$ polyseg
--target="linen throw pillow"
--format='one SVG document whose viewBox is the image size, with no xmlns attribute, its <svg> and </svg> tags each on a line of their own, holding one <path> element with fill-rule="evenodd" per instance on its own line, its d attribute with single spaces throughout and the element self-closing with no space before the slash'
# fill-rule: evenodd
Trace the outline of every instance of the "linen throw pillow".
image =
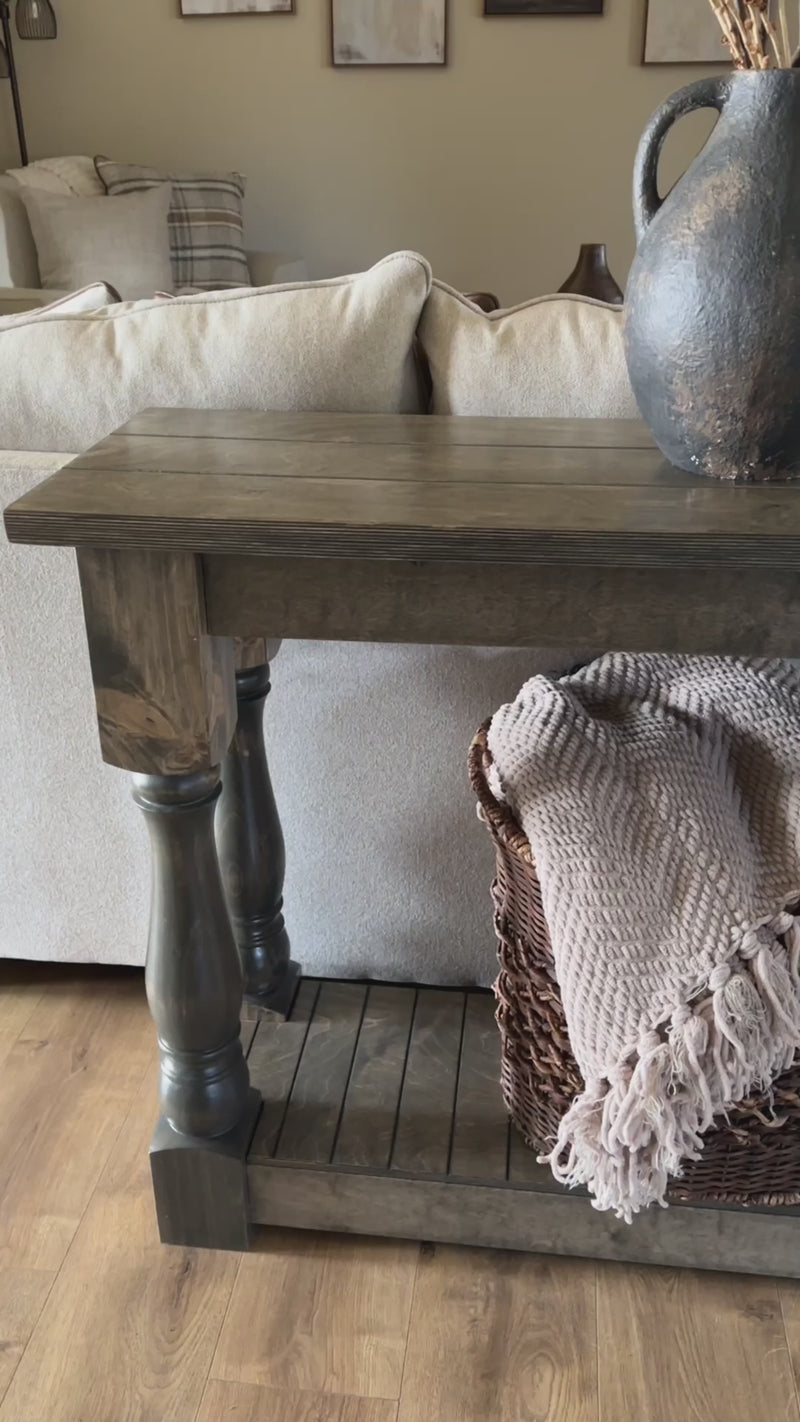
<svg viewBox="0 0 800 1422">
<path fill-rule="evenodd" d="M 398 253 L 362 274 L 331 280 L 117 305 L 80 316 L 35 318 L 0 332 L 0 449 L 82 451 L 149 406 L 254 410 L 400 413 L 420 411 L 413 356 L 414 335 L 431 283 L 428 262 L 413 253 Z"/>
<path fill-rule="evenodd" d="M 64 291 L 74 290 L 101 280 L 113 285 L 125 301 L 151 297 L 156 290 L 171 287 L 171 274 L 167 220 L 169 192 L 161 189 L 136 195 L 116 204 L 103 197 L 73 198 L 23 186 L 22 195 L 36 246 L 42 287 Z"/>
<path fill-rule="evenodd" d="M 548 296 L 487 315 L 448 286 L 435 280 L 420 323 L 419 339 L 432 376 L 432 413 L 454 415 L 566 418 L 639 418 L 627 371 L 623 346 L 623 314 L 621 308 L 575 295 Z"/>
<path fill-rule="evenodd" d="M 97 172 L 109 196 L 126 196 L 162 186 L 170 187 L 172 196 L 169 212 L 170 247 L 174 289 L 179 293 L 188 288 L 196 290 L 215 290 L 249 286 L 250 279 L 243 239 L 243 205 L 246 179 L 236 172 L 205 175 L 168 175 L 140 165 L 119 163 L 98 156 L 95 161 Z"/>
</svg>

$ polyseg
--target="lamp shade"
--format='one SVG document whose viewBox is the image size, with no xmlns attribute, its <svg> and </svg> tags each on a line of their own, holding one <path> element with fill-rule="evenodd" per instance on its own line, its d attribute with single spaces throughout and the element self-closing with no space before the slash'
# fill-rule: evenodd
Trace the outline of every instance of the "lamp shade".
<svg viewBox="0 0 800 1422">
<path fill-rule="evenodd" d="M 17 0 L 15 15 L 18 34 L 23 39 L 55 39 L 57 35 L 57 19 L 50 0 Z"/>
</svg>

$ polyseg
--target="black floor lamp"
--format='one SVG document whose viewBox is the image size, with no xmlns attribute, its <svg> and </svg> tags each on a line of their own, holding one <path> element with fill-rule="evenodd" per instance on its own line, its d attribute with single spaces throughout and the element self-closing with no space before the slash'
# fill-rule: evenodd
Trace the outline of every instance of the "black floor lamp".
<svg viewBox="0 0 800 1422">
<path fill-rule="evenodd" d="M 17 75 L 14 57 L 10 18 L 10 0 L 0 0 L 0 78 L 8 78 L 10 82 L 22 166 L 28 164 L 28 155 Z M 49 0 L 16 0 L 15 15 L 17 31 L 21 39 L 55 39 L 57 34 L 57 23 L 55 13 Z"/>
</svg>

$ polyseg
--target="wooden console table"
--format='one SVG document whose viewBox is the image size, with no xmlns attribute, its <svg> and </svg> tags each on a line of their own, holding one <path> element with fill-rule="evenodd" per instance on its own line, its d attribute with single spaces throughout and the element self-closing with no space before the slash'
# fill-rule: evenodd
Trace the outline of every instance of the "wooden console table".
<svg viewBox="0 0 800 1422">
<path fill-rule="evenodd" d="M 621 1258 L 800 1275 L 800 1235 L 795 1212 L 682 1207 L 652 1213 L 630 1230 L 559 1189 L 509 1132 L 497 1086 L 497 1042 L 488 994 L 297 980 L 281 911 L 283 848 L 259 727 L 269 683 L 267 638 L 583 647 L 772 655 L 800 655 L 800 486 L 725 486 L 670 469 L 638 423 L 226 413 L 148 411 L 5 510 L 10 541 L 76 547 L 103 757 L 134 775 L 134 798 L 145 814 L 153 846 L 153 896 L 146 988 L 159 1036 L 161 1116 L 150 1153 L 162 1239 L 180 1244 L 245 1247 L 250 1220 Z M 243 979 L 252 1018 L 239 1033 Z"/>
</svg>

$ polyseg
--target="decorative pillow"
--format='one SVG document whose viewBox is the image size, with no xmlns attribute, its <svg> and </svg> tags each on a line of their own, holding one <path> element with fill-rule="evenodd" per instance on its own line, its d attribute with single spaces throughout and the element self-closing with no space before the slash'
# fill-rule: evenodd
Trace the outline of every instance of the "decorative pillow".
<svg viewBox="0 0 800 1422">
<path fill-rule="evenodd" d="M 172 197 L 169 214 L 170 246 L 174 289 L 181 293 L 187 288 L 210 290 L 242 287 L 251 285 L 243 238 L 243 203 L 246 179 L 236 172 L 205 175 L 168 175 L 140 165 L 118 163 L 99 156 L 95 161 L 97 172 L 109 196 L 131 195 L 164 185 L 171 186 Z"/>
<path fill-rule="evenodd" d="M 386 259 L 366 273 L 332 280 L 119 305 L 84 315 L 42 320 L 36 313 L 0 333 L 0 449 L 82 451 L 147 407 L 163 407 L 400 413 L 420 411 L 413 359 L 414 334 L 430 287 L 430 267 L 422 257 L 402 252 Z"/>
<path fill-rule="evenodd" d="M 87 197 L 104 195 L 105 188 L 97 173 L 93 160 L 84 156 L 67 156 L 38 160 L 21 168 L 8 170 L 8 175 L 14 178 L 21 186 L 34 188 L 62 196 Z"/>
<path fill-rule="evenodd" d="M 449 287 L 435 280 L 419 326 L 419 339 L 432 376 L 432 413 L 454 415 L 568 418 L 638 418 L 638 411 L 627 373 L 623 345 L 623 311 L 618 307 L 574 295 L 547 296 L 513 308 L 486 314 Z"/>
<path fill-rule="evenodd" d="M 33 188 L 23 188 L 22 194 L 36 245 L 42 287 L 63 290 L 78 289 L 99 279 L 112 283 L 125 301 L 151 297 L 156 290 L 171 287 L 171 275 L 167 221 L 170 192 L 161 188 L 133 196 L 117 204 L 104 197 L 76 198 L 59 196 Z"/>
<path fill-rule="evenodd" d="M 0 316 L 0 330 L 54 315 L 81 314 L 99 309 L 119 302 L 121 298 L 116 290 L 106 283 L 98 282 L 65 296 L 61 297 L 47 305 L 10 314 Z"/>
</svg>

